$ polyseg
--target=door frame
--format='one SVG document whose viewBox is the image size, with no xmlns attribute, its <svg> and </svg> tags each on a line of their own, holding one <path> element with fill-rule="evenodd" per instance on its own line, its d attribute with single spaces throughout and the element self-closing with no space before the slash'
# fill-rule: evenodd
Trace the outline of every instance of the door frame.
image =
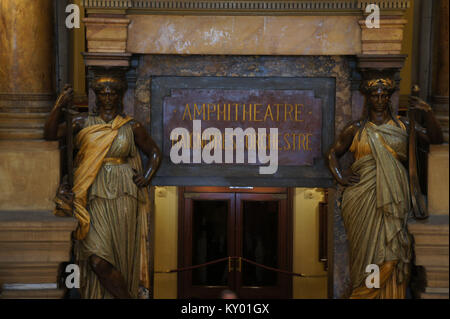
<svg viewBox="0 0 450 319">
<path fill-rule="evenodd" d="M 178 227 L 179 231 L 178 240 L 178 267 L 180 268 L 186 265 L 188 257 L 184 252 L 190 248 L 192 240 L 192 225 L 187 225 L 186 222 L 192 212 L 186 211 L 186 200 L 192 200 L 192 198 L 185 199 L 185 193 L 191 193 L 210 194 L 211 200 L 219 195 L 218 199 L 225 199 L 227 193 L 233 195 L 229 205 L 235 205 L 234 194 L 244 194 L 248 193 L 255 194 L 265 194 L 269 195 L 286 194 L 286 236 L 286 248 L 284 257 L 286 262 L 284 270 L 292 271 L 293 261 L 293 204 L 294 188 L 270 187 L 257 187 L 251 188 L 239 187 L 235 188 L 225 187 L 206 187 L 188 186 L 178 188 Z M 186 280 L 182 280 L 183 276 L 190 276 L 179 272 L 177 282 L 177 298 L 187 298 L 184 294 L 186 290 L 185 284 Z M 291 277 L 284 282 L 287 291 L 286 298 L 292 298 L 293 277 Z M 229 277 L 229 281 L 235 279 L 232 271 Z M 229 227 L 232 218 L 236 222 L 233 217 L 228 219 Z M 235 247 L 234 239 L 231 239 Z M 280 274 L 280 276 L 288 276 L 286 275 Z M 222 290 L 222 287 L 217 289 Z"/>
</svg>

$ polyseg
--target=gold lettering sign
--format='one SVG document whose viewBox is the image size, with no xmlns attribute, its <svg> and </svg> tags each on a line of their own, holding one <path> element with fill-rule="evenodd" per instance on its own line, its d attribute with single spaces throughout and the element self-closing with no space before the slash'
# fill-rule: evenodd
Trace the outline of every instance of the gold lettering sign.
<svg viewBox="0 0 450 319">
<path fill-rule="evenodd" d="M 202 130 L 213 127 L 219 129 L 222 135 L 221 140 L 215 141 L 211 138 L 201 140 L 202 148 L 211 142 L 214 149 L 220 148 L 225 151 L 225 128 L 231 128 L 254 129 L 255 136 L 245 135 L 245 152 L 258 149 L 259 129 L 264 129 L 266 148 L 271 149 L 276 146 L 270 144 L 269 128 L 278 128 L 278 157 L 279 165 L 313 165 L 314 158 L 321 156 L 322 125 L 322 101 L 314 96 L 313 91 L 305 90 L 265 90 L 261 89 L 243 90 L 203 89 L 171 89 L 171 95 L 165 98 L 163 103 L 164 143 L 163 151 L 167 156 L 170 149 L 177 141 L 170 141 L 170 133 L 172 129 L 179 127 L 187 129 L 190 133 L 190 140 L 185 140 L 186 146 L 192 149 L 193 141 L 200 137 L 192 135 L 193 120 L 201 120 L 201 126 Z M 236 149 L 236 140 L 233 140 L 233 149 Z"/>
</svg>

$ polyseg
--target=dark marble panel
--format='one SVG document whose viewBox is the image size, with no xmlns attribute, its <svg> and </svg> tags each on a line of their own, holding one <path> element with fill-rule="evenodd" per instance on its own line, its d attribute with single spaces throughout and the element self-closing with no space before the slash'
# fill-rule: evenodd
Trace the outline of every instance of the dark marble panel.
<svg viewBox="0 0 450 319">
<path fill-rule="evenodd" d="M 351 79 L 352 71 L 351 66 L 352 58 L 343 56 L 194 56 L 172 55 L 141 55 L 137 72 L 137 78 L 136 91 L 145 90 L 148 84 L 144 81 L 150 80 L 152 76 L 190 76 L 239 77 L 332 77 L 336 79 L 335 124 L 335 133 L 338 134 L 352 118 L 352 110 Z M 148 93 L 139 93 L 143 95 Z"/>
<path fill-rule="evenodd" d="M 341 213 L 341 203 L 343 188 L 339 186 L 336 191 L 334 204 L 333 219 L 333 261 L 332 269 L 333 277 L 333 298 L 338 299 L 347 298 L 350 296 L 352 288 L 351 285 L 349 262 L 349 250 L 347 237 Z"/>
</svg>

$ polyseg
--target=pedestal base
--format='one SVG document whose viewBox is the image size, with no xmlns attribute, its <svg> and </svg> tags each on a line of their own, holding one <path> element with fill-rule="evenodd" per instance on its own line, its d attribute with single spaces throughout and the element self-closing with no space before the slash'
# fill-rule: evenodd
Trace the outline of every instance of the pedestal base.
<svg viewBox="0 0 450 319">
<path fill-rule="evenodd" d="M 414 236 L 415 264 L 424 267 L 426 279 L 426 285 L 425 290 L 420 293 L 420 298 L 427 299 L 434 299 L 449 298 L 449 216 L 444 215 L 436 216 L 432 215 L 426 221 L 415 221 L 408 224 L 409 231 Z"/>
<path fill-rule="evenodd" d="M 42 140 L 32 141 L 4 140 L 0 140 L 0 211 L 51 211 L 54 207 L 53 199 L 56 193 L 60 180 L 60 154 L 58 142 L 50 142 Z"/>
<path fill-rule="evenodd" d="M 0 288 L 2 292 L 0 298 L 61 298 L 65 288 L 57 286 L 60 263 L 70 261 L 71 239 L 71 232 L 76 228 L 77 222 L 75 218 L 54 216 L 51 211 L 20 211 L 0 211 Z"/>
</svg>

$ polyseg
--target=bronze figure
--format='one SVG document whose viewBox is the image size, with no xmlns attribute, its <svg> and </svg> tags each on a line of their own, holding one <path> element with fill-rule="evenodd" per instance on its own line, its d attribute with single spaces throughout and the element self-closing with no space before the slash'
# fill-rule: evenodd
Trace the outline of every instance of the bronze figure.
<svg viewBox="0 0 450 319">
<path fill-rule="evenodd" d="M 362 119 L 347 125 L 330 150 L 328 157 L 330 170 L 338 183 L 345 187 L 342 197 L 342 214 L 350 248 L 350 274 L 352 282 L 352 294 L 349 298 L 405 298 L 411 259 L 411 240 L 406 227 L 411 211 L 411 199 L 407 167 L 409 122 L 406 118 L 396 116 L 392 108 L 391 97 L 395 90 L 395 82 L 389 77 L 373 77 L 363 81 L 361 90 L 365 97 L 366 114 Z M 442 132 L 430 106 L 418 97 L 411 96 L 410 101 L 411 106 L 409 111 L 416 110 L 424 114 L 426 129 L 418 125 L 414 125 L 414 131 L 418 137 L 431 144 L 438 144 L 443 142 Z M 367 265 L 378 264 L 380 271 L 380 289 L 368 288 L 365 283 Z M 343 172 L 338 160 L 349 150 L 355 159 L 349 171 Z"/>
<path fill-rule="evenodd" d="M 96 113 L 80 113 L 72 118 L 75 146 L 78 150 L 75 161 L 73 189 L 67 185 L 62 185 L 56 199 L 57 204 L 55 215 L 74 215 L 80 223 L 74 234 L 76 240 L 74 252 L 81 271 L 81 285 L 80 289 L 82 298 L 137 298 L 139 285 L 146 272 L 146 260 L 142 257 L 144 240 L 146 235 L 146 215 L 148 211 L 148 196 L 146 188 L 160 165 L 161 157 L 160 150 L 140 123 L 122 113 L 122 100 L 127 87 L 124 77 L 114 74 L 105 73 L 93 79 L 92 88 L 96 95 Z M 71 87 L 66 87 L 59 97 L 45 125 L 45 139 L 56 140 L 67 131 L 62 120 L 62 107 L 68 107 L 74 92 Z M 148 157 L 148 165 L 143 170 L 138 149 L 143 151 Z"/>
</svg>

